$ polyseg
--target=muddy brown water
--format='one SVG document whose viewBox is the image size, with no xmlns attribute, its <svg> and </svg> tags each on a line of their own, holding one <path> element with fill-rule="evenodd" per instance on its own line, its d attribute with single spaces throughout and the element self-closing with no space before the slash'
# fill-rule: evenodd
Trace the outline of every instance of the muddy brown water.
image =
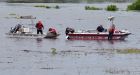
<svg viewBox="0 0 140 75">
<path fill-rule="evenodd" d="M 89 5 L 104 8 L 108 5 L 113 3 L 80 4 L 72 4 L 68 3 L 64 4 L 57 4 L 51 3 L 46 5 L 52 6 L 59 5 L 61 9 L 55 9 L 53 8 L 49 9 L 32 7 L 35 5 L 42 5 L 37 3 L 18 4 L 14 4 L 0 3 L 0 25 L 1 23 L 0 32 L 0 42 L 1 40 L 0 47 L 0 75 L 57 75 L 112 75 L 140 75 L 140 55 L 133 53 L 123 54 L 117 53 L 117 49 L 135 48 L 140 49 L 140 33 L 139 35 L 140 29 L 140 12 L 124 11 L 129 3 L 125 3 L 115 4 L 119 7 L 119 11 L 115 12 L 109 12 L 105 10 L 84 10 L 84 6 Z M 95 40 L 89 41 L 76 40 L 72 41 L 66 39 L 64 32 L 66 27 L 74 27 L 76 30 L 81 29 L 95 29 L 101 23 L 104 27 L 108 27 L 110 23 L 107 18 L 107 17 L 111 15 L 116 17 L 114 22 L 118 29 L 128 29 L 132 33 L 126 40 L 122 41 L 103 41 L 99 40 L 99 41 Z M 42 20 L 45 27 L 44 32 L 47 32 L 48 28 L 52 27 L 56 28 L 61 35 L 56 39 L 43 39 L 37 38 L 39 39 L 27 38 L 9 38 L 4 34 L 9 31 L 9 29 L 19 23 L 25 24 L 30 27 L 35 31 L 34 26 L 30 25 L 31 21 L 29 20 L 22 20 L 13 18 L 17 15 L 32 15 L 38 18 L 32 22 L 36 23 L 38 20 Z"/>
</svg>

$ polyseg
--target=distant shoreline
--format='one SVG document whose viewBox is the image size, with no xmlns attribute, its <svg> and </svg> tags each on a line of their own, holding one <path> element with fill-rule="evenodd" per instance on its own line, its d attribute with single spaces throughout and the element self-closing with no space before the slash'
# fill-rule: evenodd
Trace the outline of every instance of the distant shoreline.
<svg viewBox="0 0 140 75">
<path fill-rule="evenodd" d="M 136 0 L 99 0 L 101 1 L 95 0 L 83 0 L 85 1 L 81 0 L 35 0 L 37 1 L 33 0 L 32 1 L 28 0 L 19 0 L 21 1 L 15 0 L 6 0 L 8 1 L 3 1 L 1 2 L 15 3 L 91 3 L 100 2 L 98 3 L 107 2 L 112 2 L 119 3 L 132 2 Z"/>
</svg>

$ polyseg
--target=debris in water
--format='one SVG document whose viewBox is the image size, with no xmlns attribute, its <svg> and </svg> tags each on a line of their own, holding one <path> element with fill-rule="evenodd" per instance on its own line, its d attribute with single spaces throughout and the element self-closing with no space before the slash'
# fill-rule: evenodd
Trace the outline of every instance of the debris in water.
<svg viewBox="0 0 140 75">
<path fill-rule="evenodd" d="M 130 73 L 130 71 L 129 70 L 117 69 L 109 69 L 104 72 L 106 72 L 112 74 L 128 74 L 129 75 Z"/>
<path fill-rule="evenodd" d="M 9 13 L 9 15 L 17 15 L 14 13 Z"/>
<path fill-rule="evenodd" d="M 28 53 L 31 51 L 29 50 L 20 50 Z"/>
<path fill-rule="evenodd" d="M 52 52 L 53 55 L 57 54 L 56 49 L 57 48 L 51 48 Z"/>
<path fill-rule="evenodd" d="M 71 46 L 74 47 L 87 47 L 85 46 Z"/>
<path fill-rule="evenodd" d="M 42 69 L 55 69 L 50 67 L 49 67 L 47 68 L 39 68 Z"/>
</svg>

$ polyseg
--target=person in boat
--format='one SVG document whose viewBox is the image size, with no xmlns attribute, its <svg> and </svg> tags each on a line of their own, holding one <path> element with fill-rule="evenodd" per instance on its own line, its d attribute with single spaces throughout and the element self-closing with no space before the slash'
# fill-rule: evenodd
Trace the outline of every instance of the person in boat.
<svg viewBox="0 0 140 75">
<path fill-rule="evenodd" d="M 37 34 L 41 33 L 42 35 L 43 33 L 43 31 L 44 27 L 41 21 L 38 21 L 38 23 L 36 23 Z"/>
<path fill-rule="evenodd" d="M 52 28 L 49 28 L 49 33 L 51 33 L 55 35 L 57 35 L 56 29 Z"/>
<path fill-rule="evenodd" d="M 116 25 L 112 24 L 108 31 L 109 31 L 108 40 L 112 40 L 113 35 L 115 30 L 115 26 Z"/>
<path fill-rule="evenodd" d="M 96 30 L 99 32 L 105 32 L 107 30 L 101 25 L 99 25 Z"/>
<path fill-rule="evenodd" d="M 67 27 L 65 31 L 65 34 L 68 35 L 68 33 L 74 33 L 75 31 L 73 28 Z"/>
</svg>

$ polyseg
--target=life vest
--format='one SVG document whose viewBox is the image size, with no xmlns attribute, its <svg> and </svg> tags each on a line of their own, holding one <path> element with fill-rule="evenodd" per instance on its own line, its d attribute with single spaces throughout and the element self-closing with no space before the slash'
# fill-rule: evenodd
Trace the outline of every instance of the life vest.
<svg viewBox="0 0 140 75">
<path fill-rule="evenodd" d="M 109 28 L 109 32 L 113 32 L 114 34 L 115 29 L 113 28 Z"/>
<path fill-rule="evenodd" d="M 115 25 L 113 25 L 109 28 L 109 32 L 110 32 L 114 33 L 115 29 Z"/>
<path fill-rule="evenodd" d="M 56 30 L 53 28 L 49 28 L 49 32 L 54 33 L 56 33 Z"/>
<path fill-rule="evenodd" d="M 37 23 L 36 28 L 38 29 L 42 29 L 43 27 L 42 23 Z"/>
</svg>

